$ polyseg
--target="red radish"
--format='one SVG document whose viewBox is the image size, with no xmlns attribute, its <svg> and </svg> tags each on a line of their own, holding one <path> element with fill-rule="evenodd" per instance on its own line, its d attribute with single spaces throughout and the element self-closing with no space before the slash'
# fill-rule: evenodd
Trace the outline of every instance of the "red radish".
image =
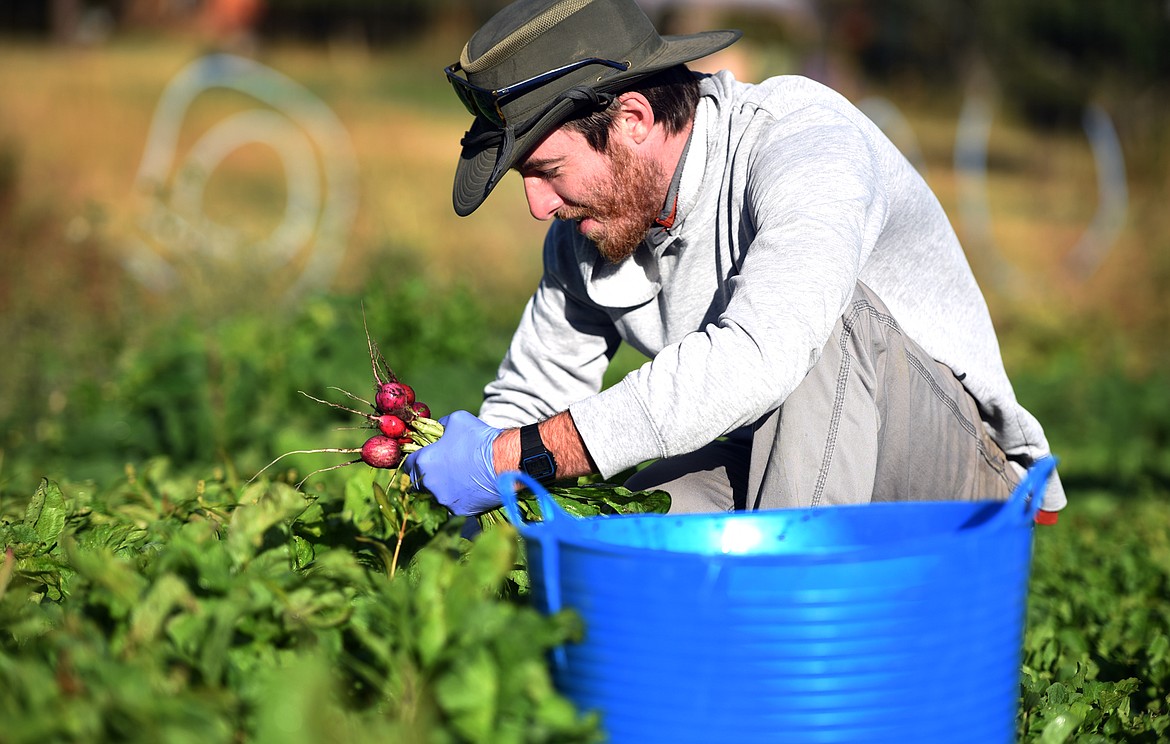
<svg viewBox="0 0 1170 744">
<path fill-rule="evenodd" d="M 407 386 L 399 382 L 388 382 L 380 384 L 375 399 L 375 407 L 379 413 L 397 413 L 406 409 L 409 404 L 408 398 L 413 397 L 413 391 Z"/>
<path fill-rule="evenodd" d="M 351 399 L 374 409 L 374 413 L 356 410 L 340 404 L 320 399 L 301 391 L 303 395 L 315 401 L 365 418 L 380 433 L 371 437 L 359 448 L 326 448 L 311 450 L 298 450 L 280 455 L 254 475 L 250 482 L 284 457 L 295 454 L 324 453 L 339 453 L 360 454 L 359 458 L 313 471 L 297 484 L 298 489 L 310 476 L 361 462 L 375 468 L 400 470 L 405 455 L 439 439 L 443 433 L 443 424 L 430 418 L 430 407 L 416 399 L 415 390 L 398 379 L 374 342 L 366 326 L 367 342 L 375 384 L 375 396 L 373 404 L 340 388 L 333 388 Z"/>
<path fill-rule="evenodd" d="M 391 414 L 384 414 L 375 418 L 380 432 L 386 436 L 395 439 L 402 437 L 407 431 L 406 423 L 398 416 Z"/>
<path fill-rule="evenodd" d="M 396 468 L 401 461 L 402 457 L 401 448 L 398 441 L 389 437 L 381 435 L 376 435 L 366 440 L 361 449 L 361 460 L 366 464 L 372 467 L 386 469 Z"/>
</svg>

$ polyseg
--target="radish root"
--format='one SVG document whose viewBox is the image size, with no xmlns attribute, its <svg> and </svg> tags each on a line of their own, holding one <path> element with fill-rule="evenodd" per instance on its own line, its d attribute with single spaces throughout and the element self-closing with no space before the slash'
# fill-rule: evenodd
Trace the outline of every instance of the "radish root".
<svg viewBox="0 0 1170 744">
<path fill-rule="evenodd" d="M 252 482 L 262 473 L 282 459 L 290 455 L 303 454 L 334 453 L 349 454 L 360 453 L 360 448 L 320 448 L 322 449 L 302 450 L 297 450 L 284 453 L 276 458 L 263 468 L 256 473 L 247 483 L 248 485 Z"/>
</svg>

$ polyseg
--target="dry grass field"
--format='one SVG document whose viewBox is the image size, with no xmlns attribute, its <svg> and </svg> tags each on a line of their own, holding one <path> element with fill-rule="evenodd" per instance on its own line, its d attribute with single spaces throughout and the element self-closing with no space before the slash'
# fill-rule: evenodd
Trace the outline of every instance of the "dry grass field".
<svg viewBox="0 0 1170 744">
<path fill-rule="evenodd" d="M 516 247 L 539 239 L 540 228 L 516 217 L 515 210 L 500 208 L 474 220 L 457 220 L 450 210 L 450 182 L 465 117 L 457 104 L 446 99 L 439 60 L 412 53 L 373 55 L 350 49 L 323 51 L 273 49 L 259 54 L 258 61 L 301 84 L 339 117 L 358 160 L 358 211 L 350 232 L 341 284 L 388 246 L 424 251 L 428 268 L 439 273 L 467 273 L 471 278 L 511 284 L 529 282 L 537 269 L 538 255 Z M 0 129 L 0 145 L 9 169 L 7 228 L 20 232 L 36 226 L 67 241 L 85 233 L 108 251 L 117 250 L 142 217 L 132 191 L 155 109 L 165 88 L 185 66 L 208 51 L 180 38 L 113 45 L 96 49 L 57 49 L 38 46 L 8 46 L 0 50 L 0 87 L 6 92 Z M 231 152 L 206 188 L 205 208 L 210 216 L 261 234 L 277 220 L 285 194 L 280 162 L 270 149 L 256 145 Z M 221 89 L 204 92 L 192 103 L 175 150 L 178 155 L 211 126 L 238 109 L 256 104 L 241 94 Z M 65 265 L 76 261 L 67 250 L 56 257 Z M 68 266 L 51 267 L 41 260 L 39 269 L 68 272 Z M 522 204 L 512 190 L 512 206 Z M 42 220 L 60 223 L 56 231 Z M 6 252 L 18 248 L 7 240 Z"/>
<path fill-rule="evenodd" d="M 122 39 L 87 49 L 7 42 L 0 49 L 0 279 L 1 341 L 12 350 L 32 328 L 50 328 L 67 341 L 68 329 L 93 322 L 126 323 L 118 314 L 120 296 L 141 290 L 122 266 L 141 240 L 151 208 L 134 184 L 161 97 L 186 66 L 214 51 L 194 39 L 172 36 Z M 1071 324 L 1121 339 L 1115 350 L 1134 371 L 1147 370 L 1163 356 L 1154 350 L 1170 313 L 1163 291 L 1170 276 L 1170 179 L 1167 153 L 1149 144 L 1128 150 L 1123 229 L 1097 253 L 1093 271 L 1079 271 L 1070 258 L 1098 207 L 1098 178 L 1088 140 L 1080 133 L 1037 133 L 1014 125 L 1002 114 L 993 120 L 988 141 L 986 188 L 979 190 L 988 223 L 972 224 L 961 202 L 967 188 L 954 169 L 962 94 L 929 97 L 907 91 L 879 91 L 907 117 L 927 175 L 964 239 L 974 268 L 1003 327 L 1009 363 L 1024 363 L 1031 333 L 1016 338 L 1010 331 L 1020 321 L 1065 333 Z M 342 233 L 343 258 L 330 285 L 341 290 L 360 288 L 370 267 L 385 261 L 439 280 L 461 282 L 511 308 L 522 302 L 539 273 L 539 246 L 544 227 L 530 218 L 513 174 L 471 218 L 457 218 L 450 208 L 450 183 L 467 116 L 446 88 L 441 69 L 462 42 L 433 38 L 415 48 L 372 51 L 363 48 L 266 46 L 254 51 L 255 60 L 303 89 L 302 98 L 320 102 L 337 117 L 357 167 L 351 202 L 356 211 Z M 261 143 L 228 148 L 201 192 L 204 215 L 235 230 L 244 249 L 280 224 L 292 180 L 274 149 Z M 185 112 L 173 151 L 180 159 L 212 128 L 258 102 L 242 93 L 221 88 L 199 93 Z M 286 278 L 272 271 L 240 282 L 210 281 L 208 307 L 248 309 L 245 295 L 278 291 Z M 769 68 L 748 46 L 735 61 L 747 78 L 791 70 Z M 165 308 L 170 297 L 147 295 Z M 315 184 L 327 198 L 329 184 Z"/>
</svg>

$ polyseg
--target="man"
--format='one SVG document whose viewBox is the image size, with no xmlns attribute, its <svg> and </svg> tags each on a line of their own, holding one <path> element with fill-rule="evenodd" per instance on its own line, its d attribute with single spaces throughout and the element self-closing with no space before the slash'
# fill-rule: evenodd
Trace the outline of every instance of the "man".
<svg viewBox="0 0 1170 744">
<path fill-rule="evenodd" d="M 989 313 L 948 220 L 925 182 L 881 132 L 844 98 L 809 80 L 791 75 L 748 86 L 729 75 L 695 76 L 684 64 L 724 48 L 740 36 L 732 30 L 663 38 L 632 0 L 519 0 L 499 12 L 473 36 L 446 75 L 475 120 L 463 141 L 454 183 L 454 210 L 465 217 L 481 204 L 509 168 L 519 172 L 533 217 L 552 221 L 544 244 L 544 273 L 479 413 L 453 412 L 442 439 L 407 458 L 410 477 L 457 514 L 475 514 L 499 506 L 495 475 L 520 468 L 543 482 L 593 473 L 607 477 L 649 461 L 626 485 L 669 491 L 674 512 L 776 508 L 889 500 L 1005 499 L 1030 463 L 1050 453 L 1040 426 L 1017 402 L 1003 367 Z M 608 390 L 598 392 L 609 360 L 624 340 L 651 360 Z M 1064 492 L 1055 477 L 1046 492 L 1045 510 L 1063 508 Z"/>
</svg>

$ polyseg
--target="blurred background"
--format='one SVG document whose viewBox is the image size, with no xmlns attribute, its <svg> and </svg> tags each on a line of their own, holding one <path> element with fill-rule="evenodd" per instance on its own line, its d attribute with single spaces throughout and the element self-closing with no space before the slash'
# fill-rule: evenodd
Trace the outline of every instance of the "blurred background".
<svg viewBox="0 0 1170 744">
<path fill-rule="evenodd" d="M 331 386 L 370 396 L 364 320 L 393 367 L 439 413 L 477 406 L 537 277 L 543 226 L 530 218 L 513 174 L 471 218 L 457 218 L 449 195 L 459 141 L 470 121 L 441 74 L 471 33 L 504 3 L 489 0 L 3 0 L 0 11 L 0 493 L 28 493 L 40 477 L 108 480 L 133 463 L 162 457 L 177 468 L 250 473 L 285 449 L 360 445 L 359 418 L 305 399 L 298 390 L 345 401 Z M 741 42 L 695 68 L 731 68 L 743 81 L 799 73 L 836 87 L 884 128 L 931 183 L 956 226 L 994 315 L 1018 396 L 1045 424 L 1072 499 L 1080 492 L 1165 494 L 1170 488 L 1170 299 L 1170 2 L 1089 0 L 707 0 L 641 0 L 666 34 L 733 26 L 746 32 Z M 611 379 L 641 361 L 624 351 L 614 362 Z"/>
</svg>

